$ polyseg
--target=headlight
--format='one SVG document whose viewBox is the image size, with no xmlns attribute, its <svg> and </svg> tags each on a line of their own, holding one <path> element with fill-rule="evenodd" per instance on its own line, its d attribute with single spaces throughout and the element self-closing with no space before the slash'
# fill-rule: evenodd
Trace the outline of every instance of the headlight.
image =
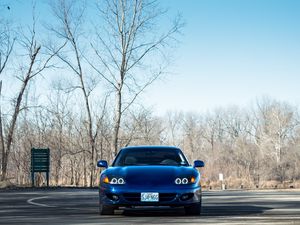
<svg viewBox="0 0 300 225">
<path fill-rule="evenodd" d="M 183 181 L 179 178 L 176 178 L 175 180 L 175 184 L 181 184 L 182 182 Z"/>
<path fill-rule="evenodd" d="M 183 178 L 182 180 L 182 184 L 187 184 L 188 183 L 188 179 L 187 178 Z"/>
<path fill-rule="evenodd" d="M 185 177 L 183 178 L 176 178 L 175 180 L 175 184 L 180 185 L 180 184 L 184 185 L 187 184 L 191 184 L 195 183 L 196 180 L 195 177 L 189 177 L 191 178 Z"/>
<path fill-rule="evenodd" d="M 110 182 L 110 184 L 117 184 L 118 183 L 118 179 L 116 178 L 112 178 Z"/>
<path fill-rule="evenodd" d="M 119 185 L 125 184 L 125 180 L 121 177 L 114 177 L 110 179 L 106 176 L 104 176 L 102 180 L 104 183 L 109 184 L 121 184 Z"/>
<path fill-rule="evenodd" d="M 123 178 L 119 178 L 118 180 L 118 184 L 125 184 L 125 180 Z"/>
</svg>

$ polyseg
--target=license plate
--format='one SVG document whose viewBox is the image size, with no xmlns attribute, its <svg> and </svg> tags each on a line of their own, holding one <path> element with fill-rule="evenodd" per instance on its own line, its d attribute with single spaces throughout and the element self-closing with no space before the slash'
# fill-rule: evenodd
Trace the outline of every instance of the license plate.
<svg viewBox="0 0 300 225">
<path fill-rule="evenodd" d="M 158 202 L 159 200 L 159 193 L 141 193 L 141 201 L 144 202 Z"/>
</svg>

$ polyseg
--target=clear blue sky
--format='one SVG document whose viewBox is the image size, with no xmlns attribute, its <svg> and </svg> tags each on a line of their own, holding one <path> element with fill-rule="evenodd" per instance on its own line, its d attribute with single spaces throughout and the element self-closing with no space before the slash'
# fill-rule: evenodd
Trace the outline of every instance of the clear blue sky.
<svg viewBox="0 0 300 225">
<path fill-rule="evenodd" d="M 175 74 L 171 76 L 164 82 L 157 83 L 148 91 L 147 102 L 154 105 L 156 109 L 162 112 L 171 109 L 190 111 L 206 111 L 220 106 L 235 105 L 245 106 L 263 96 L 267 96 L 295 104 L 300 104 L 300 1 L 281 0 L 177 0 L 161 1 L 172 10 L 181 11 L 186 23 L 184 34 L 180 48 L 177 52 Z"/>
<path fill-rule="evenodd" d="M 154 84 L 142 97 L 144 101 L 148 106 L 152 105 L 155 112 L 162 114 L 169 110 L 198 111 L 202 112 L 221 106 L 235 105 L 244 106 L 263 96 L 267 96 L 294 104 L 300 104 L 300 0 L 294 0 L 168 0 L 160 0 L 163 7 L 169 8 L 170 16 L 180 11 L 186 23 L 180 45 L 176 52 L 174 66 L 170 69 L 174 74 L 170 75 L 165 79 Z M 31 1 L 18 1 L 11 9 L 13 15 L 17 15 L 30 19 L 30 12 L 26 12 L 30 7 Z M 40 19 L 48 13 L 45 8 L 41 8 Z"/>
</svg>

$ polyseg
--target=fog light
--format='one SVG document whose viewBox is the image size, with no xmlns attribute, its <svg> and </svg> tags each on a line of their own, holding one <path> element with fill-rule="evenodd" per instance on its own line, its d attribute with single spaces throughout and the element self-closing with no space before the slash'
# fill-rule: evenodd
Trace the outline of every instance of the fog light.
<svg viewBox="0 0 300 225">
<path fill-rule="evenodd" d="M 119 196 L 118 195 L 109 193 L 110 194 L 106 194 L 106 195 L 110 200 L 114 201 L 118 201 L 119 200 Z"/>
<path fill-rule="evenodd" d="M 112 195 L 112 200 L 116 201 L 119 200 L 119 196 L 117 195 Z"/>
<path fill-rule="evenodd" d="M 187 193 L 189 194 L 185 194 L 181 195 L 180 199 L 183 201 L 185 201 L 190 199 L 195 195 L 192 193 Z"/>
</svg>

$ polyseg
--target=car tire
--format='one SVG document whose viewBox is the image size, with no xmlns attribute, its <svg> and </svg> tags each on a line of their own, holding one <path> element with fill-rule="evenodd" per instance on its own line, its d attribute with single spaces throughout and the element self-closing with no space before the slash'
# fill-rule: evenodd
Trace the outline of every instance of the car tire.
<svg viewBox="0 0 300 225">
<path fill-rule="evenodd" d="M 183 207 L 185 208 L 185 211 L 186 215 L 199 215 L 197 216 L 201 215 L 201 202 L 199 203 L 188 206 Z"/>
<path fill-rule="evenodd" d="M 112 206 L 104 205 L 100 203 L 99 206 L 99 214 L 102 215 L 114 215 L 114 209 L 116 209 Z"/>
</svg>

